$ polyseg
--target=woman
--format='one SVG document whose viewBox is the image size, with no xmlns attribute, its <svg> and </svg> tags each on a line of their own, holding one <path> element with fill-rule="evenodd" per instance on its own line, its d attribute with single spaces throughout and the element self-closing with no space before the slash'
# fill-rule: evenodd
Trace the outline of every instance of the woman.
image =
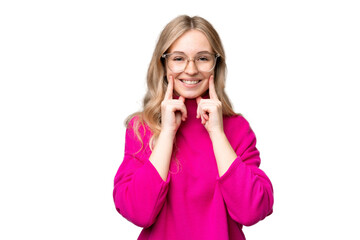
<svg viewBox="0 0 360 240">
<path fill-rule="evenodd" d="M 241 115 L 234 113 L 229 100 L 224 90 L 225 82 L 225 55 L 219 36 L 209 22 L 199 17 L 178 16 L 163 29 L 157 44 L 148 70 L 147 81 L 148 90 L 144 99 L 143 111 L 131 115 L 126 123 L 127 127 L 124 159 L 115 177 L 113 197 L 117 211 L 134 224 L 144 228 L 138 239 L 222 239 L 245 239 L 242 230 L 243 225 L 249 226 L 263 219 L 272 212 L 273 200 L 273 192 L 271 183 L 265 173 L 259 169 L 260 159 L 255 136 L 248 123 Z"/>
</svg>

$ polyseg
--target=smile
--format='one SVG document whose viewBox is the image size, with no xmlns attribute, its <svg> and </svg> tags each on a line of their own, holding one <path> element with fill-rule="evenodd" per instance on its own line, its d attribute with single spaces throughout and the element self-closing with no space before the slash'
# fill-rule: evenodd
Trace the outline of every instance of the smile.
<svg viewBox="0 0 360 240">
<path fill-rule="evenodd" d="M 194 85 L 200 82 L 202 80 L 179 80 L 182 82 L 189 85 Z"/>
</svg>

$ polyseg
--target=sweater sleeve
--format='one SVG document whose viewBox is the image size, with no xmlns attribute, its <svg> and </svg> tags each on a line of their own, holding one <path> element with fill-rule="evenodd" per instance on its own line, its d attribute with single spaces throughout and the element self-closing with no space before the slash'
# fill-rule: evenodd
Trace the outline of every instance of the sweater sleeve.
<svg viewBox="0 0 360 240">
<path fill-rule="evenodd" d="M 140 133 L 143 140 L 142 144 L 137 138 L 131 126 L 126 131 L 124 158 L 116 174 L 114 181 L 113 199 L 115 204 L 116 210 L 128 220 L 141 227 L 147 228 L 153 224 L 165 201 L 169 185 L 170 177 L 169 175 L 165 183 L 155 168 L 149 160 L 149 152 L 151 152 L 148 146 L 148 136 L 145 132 L 149 133 L 149 129 L 146 132 L 145 128 L 139 127 Z M 132 125 L 134 121 L 132 120 L 128 126 Z"/>
<path fill-rule="evenodd" d="M 237 122 L 236 126 L 229 131 L 228 138 L 237 155 L 237 157 L 224 175 L 218 178 L 219 183 L 222 194 L 230 216 L 237 222 L 243 225 L 248 226 L 252 225 L 263 219 L 272 213 L 273 201 L 273 188 L 269 179 L 263 171 L 259 169 L 260 161 L 259 152 L 256 147 L 256 138 L 247 121 L 243 117 L 239 117 L 241 123 Z"/>
</svg>

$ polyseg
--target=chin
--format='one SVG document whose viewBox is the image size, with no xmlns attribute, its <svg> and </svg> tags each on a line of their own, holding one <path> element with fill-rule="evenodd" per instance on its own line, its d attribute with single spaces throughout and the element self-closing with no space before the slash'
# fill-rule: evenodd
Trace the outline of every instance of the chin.
<svg viewBox="0 0 360 240">
<path fill-rule="evenodd" d="M 187 99 L 196 99 L 198 97 L 203 95 L 205 93 L 203 92 L 199 92 L 195 93 L 195 92 L 193 93 L 187 92 L 184 92 L 180 93 L 180 95 Z"/>
<path fill-rule="evenodd" d="M 185 96 L 187 95 L 183 96 L 187 99 L 195 99 L 199 96 L 197 95 L 191 95 Z"/>
</svg>

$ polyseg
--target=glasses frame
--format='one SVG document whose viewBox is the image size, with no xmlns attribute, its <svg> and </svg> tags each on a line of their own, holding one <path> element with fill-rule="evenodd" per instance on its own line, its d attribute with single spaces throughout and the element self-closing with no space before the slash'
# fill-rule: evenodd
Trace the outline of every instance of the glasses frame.
<svg viewBox="0 0 360 240">
<path fill-rule="evenodd" d="M 209 54 L 213 55 L 215 57 L 214 66 L 208 71 L 200 71 L 197 66 L 195 60 L 195 58 L 190 58 L 186 55 L 187 54 L 181 53 L 187 57 L 186 61 L 187 61 L 185 66 L 183 70 L 181 71 L 176 71 L 176 72 L 169 68 L 172 72 L 177 73 L 179 73 L 184 72 L 188 65 L 190 61 L 194 61 L 194 63 L 199 72 L 211 72 L 215 67 L 217 63 L 217 60 L 220 56 L 220 54 L 216 53 L 210 53 L 206 52 Z M 172 55 L 177 53 L 175 52 L 171 53 L 164 53 L 161 57 L 165 59 L 167 62 L 167 57 Z"/>
</svg>

